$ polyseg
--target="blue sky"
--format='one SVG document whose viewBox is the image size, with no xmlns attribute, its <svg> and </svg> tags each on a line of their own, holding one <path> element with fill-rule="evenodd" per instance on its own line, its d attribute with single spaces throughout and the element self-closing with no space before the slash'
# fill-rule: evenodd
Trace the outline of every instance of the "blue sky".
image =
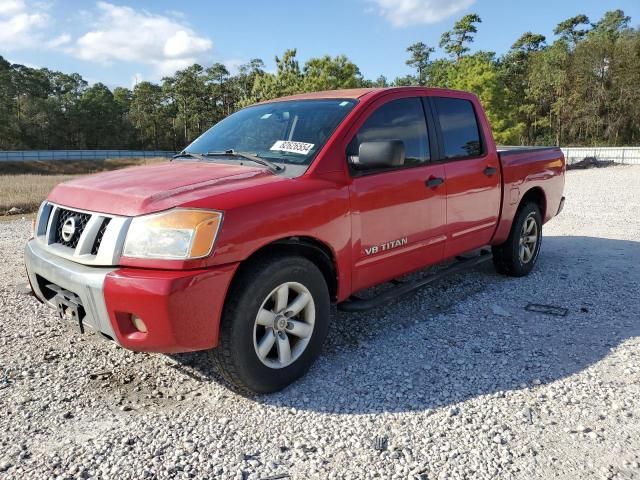
<svg viewBox="0 0 640 480">
<path fill-rule="evenodd" d="M 411 72 L 405 64 L 407 46 L 419 40 L 436 47 L 441 33 L 451 28 L 456 19 L 469 12 L 478 13 L 483 20 L 476 37 L 475 48 L 504 53 L 521 33 L 530 30 L 553 39 L 552 30 L 557 23 L 579 13 L 586 13 L 593 22 L 599 19 L 605 11 L 619 8 L 632 18 L 632 26 L 640 26 L 640 0 L 503 0 L 326 0 L 310 1 L 290 0 L 176 1 L 162 0 L 0 0 L 0 55 L 15 63 L 79 73 L 90 82 L 102 81 L 110 86 L 133 86 L 136 78 L 155 81 L 195 61 L 205 65 L 220 61 L 232 68 L 252 58 L 263 58 L 269 70 L 274 68 L 274 57 L 288 48 L 297 48 L 299 61 L 315 56 L 345 54 L 359 66 L 365 77 L 373 79 L 382 74 L 391 79 Z"/>
</svg>

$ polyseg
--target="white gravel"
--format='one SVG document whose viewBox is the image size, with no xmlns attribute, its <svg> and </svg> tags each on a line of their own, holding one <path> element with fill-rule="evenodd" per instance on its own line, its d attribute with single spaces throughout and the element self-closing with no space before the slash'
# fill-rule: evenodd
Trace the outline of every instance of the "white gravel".
<svg viewBox="0 0 640 480">
<path fill-rule="evenodd" d="M 79 336 L 60 324 L 52 312 L 24 293 L 23 246 L 29 231 L 29 220 L 0 221 L 0 461 L 0 478 L 109 478 L 358 479 L 373 478 L 426 479 L 463 478 L 640 479 L 640 166 L 569 172 L 566 211 L 545 227 L 545 241 L 537 270 L 524 280 L 499 277 L 489 266 L 444 280 L 382 310 L 365 314 L 336 314 L 324 355 L 304 379 L 279 394 L 249 399 L 238 396 L 207 375 L 206 355 L 170 357 L 128 352 L 91 335 Z M 549 304 L 569 309 L 566 318 L 524 311 L 528 303 Z"/>
</svg>

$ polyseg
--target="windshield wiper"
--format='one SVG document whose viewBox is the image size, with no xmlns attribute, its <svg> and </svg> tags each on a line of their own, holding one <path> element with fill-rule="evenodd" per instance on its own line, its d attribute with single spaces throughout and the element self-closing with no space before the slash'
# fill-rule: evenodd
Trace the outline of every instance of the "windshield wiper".
<svg viewBox="0 0 640 480">
<path fill-rule="evenodd" d="M 172 160 L 178 158 L 195 158 L 201 160 L 206 160 L 205 156 L 201 154 L 183 151 L 174 155 L 173 154 Z"/>
<path fill-rule="evenodd" d="M 219 152 L 208 152 L 202 155 L 207 157 L 224 156 L 233 156 L 238 157 L 260 164 L 269 168 L 273 172 L 279 172 L 284 171 L 285 167 L 250 153 L 244 152 L 237 152 L 231 149 L 225 151 Z"/>
</svg>

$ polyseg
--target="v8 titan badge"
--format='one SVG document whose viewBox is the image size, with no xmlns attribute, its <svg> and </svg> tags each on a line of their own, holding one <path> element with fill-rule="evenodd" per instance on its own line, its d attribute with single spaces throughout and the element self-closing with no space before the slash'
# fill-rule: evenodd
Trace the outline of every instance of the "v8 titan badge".
<svg viewBox="0 0 640 480">
<path fill-rule="evenodd" d="M 368 256 L 400 247 L 408 244 L 408 240 L 407 237 L 403 237 L 403 238 L 384 243 L 379 245 L 375 245 L 365 249 L 365 254 Z"/>
</svg>

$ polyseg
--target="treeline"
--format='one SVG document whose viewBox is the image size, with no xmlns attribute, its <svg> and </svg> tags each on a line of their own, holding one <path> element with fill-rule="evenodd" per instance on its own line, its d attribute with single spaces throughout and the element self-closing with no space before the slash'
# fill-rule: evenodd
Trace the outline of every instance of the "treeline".
<svg viewBox="0 0 640 480">
<path fill-rule="evenodd" d="M 265 72 L 263 60 L 253 59 L 233 74 L 220 62 L 206 68 L 196 64 L 162 79 L 161 83 L 140 82 L 132 90 L 119 87 L 111 90 L 101 82 L 90 86 L 81 76 L 9 63 L 0 56 L 0 149 L 115 149 L 119 148 L 179 150 L 213 124 L 239 108 L 258 101 L 301 92 L 341 88 L 422 85 L 468 90 L 478 94 L 486 108 L 498 142 L 504 144 L 553 144 L 566 146 L 640 145 L 640 30 L 630 27 L 630 17 L 615 9 L 594 22 L 582 14 L 557 24 L 553 41 L 533 32 L 525 32 L 504 55 L 483 51 L 472 51 L 471 47 L 482 21 L 478 15 L 470 14 L 456 22 L 453 29 L 443 34 L 439 46 L 448 57 L 433 60 L 435 48 L 419 42 L 408 47 L 406 63 L 415 70 L 414 74 L 391 81 L 382 76 L 374 80 L 365 79 L 356 65 L 345 56 L 312 58 L 301 66 L 293 49 L 276 58 L 276 73 Z"/>
</svg>

